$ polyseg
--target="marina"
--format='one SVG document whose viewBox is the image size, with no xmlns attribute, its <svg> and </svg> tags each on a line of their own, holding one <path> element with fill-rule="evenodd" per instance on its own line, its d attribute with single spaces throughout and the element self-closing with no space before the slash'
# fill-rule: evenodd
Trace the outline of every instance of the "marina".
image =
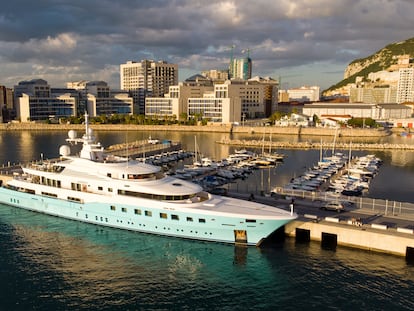
<svg viewBox="0 0 414 311">
<path fill-rule="evenodd" d="M 255 202 L 220 196 L 209 193 L 196 183 L 165 175 L 160 167 L 136 160 L 110 153 L 106 153 L 104 147 L 98 142 L 88 122 L 88 115 L 85 113 L 85 132 L 82 137 L 77 137 L 77 133 L 72 130 L 68 132 L 67 143 L 74 145 L 79 143 L 81 148 L 78 154 L 73 153 L 69 144 L 61 145 L 59 149 L 60 158 L 48 161 L 43 159 L 38 162 L 32 162 L 22 166 L 22 173 L 14 170 L 12 178 L 6 178 L 0 187 L 0 203 L 68 219 L 104 226 L 172 237 L 216 242 L 258 246 L 275 231 L 298 216 L 294 213 Z M 149 145 L 156 145 L 153 140 L 148 140 Z"/>
<path fill-rule="evenodd" d="M 247 248 L 218 243 L 210 243 L 143 234 L 67 220 L 2 205 L 0 209 L 1 244 L 3 251 L 0 262 L 3 267 L 1 300 L 7 309 L 30 309 L 34 304 L 48 309 L 65 310 L 68 305 L 87 310 L 99 305 L 103 309 L 151 309 L 204 308 L 217 309 L 223 306 L 237 309 L 241 304 L 248 309 L 319 309 L 343 307 L 359 307 L 362 300 L 367 309 L 410 310 L 414 306 L 411 297 L 414 270 L 403 253 L 393 254 L 377 249 L 371 244 L 359 249 L 358 245 L 344 244 L 342 239 L 353 229 L 355 238 L 368 239 L 366 232 L 373 231 L 378 239 L 385 241 L 392 235 L 411 238 L 411 233 L 397 231 L 403 228 L 408 231 L 412 224 L 411 175 L 413 164 L 410 152 L 374 152 L 384 162 L 370 184 L 369 192 L 353 199 L 355 206 L 350 210 L 341 213 L 319 210 L 319 201 L 327 198 L 314 198 L 317 192 L 295 191 L 295 210 L 299 215 L 292 228 L 283 230 L 283 236 L 292 233 L 282 242 L 275 239 L 274 244 Z M 273 167 L 255 169 L 244 179 L 239 179 L 225 186 L 229 195 L 236 195 L 246 201 L 253 192 L 255 201 L 264 200 L 288 211 L 290 202 L 286 197 L 272 197 L 267 195 L 273 188 L 285 186 L 292 177 L 301 175 L 321 158 L 317 149 L 306 150 L 286 149 L 284 161 Z M 56 158 L 56 150 L 47 148 L 50 144 L 57 145 L 66 137 L 66 133 L 23 133 L 4 133 L 2 137 L 3 146 L 14 145 L 13 149 L 6 148 L 0 163 L 26 163 L 32 159 L 48 159 Z M 201 153 L 212 159 L 222 159 L 240 149 L 214 144 L 218 135 L 198 136 Z M 194 134 L 161 136 L 173 141 L 181 141 L 183 150 L 193 150 Z M 115 133 L 99 133 L 99 140 L 106 145 L 124 144 L 125 136 Z M 143 133 L 128 137 L 133 141 L 144 141 L 156 133 Z M 353 218 L 361 218 L 362 226 L 352 225 Z M 155 293 L 167 293 L 162 301 Z M 367 152 L 355 152 L 355 156 L 363 156 Z M 193 162 L 191 157 L 181 161 Z M 123 297 L 115 301 L 110 297 Z"/>
<path fill-rule="evenodd" d="M 414 212 L 414 207 L 407 207 L 406 203 L 395 202 L 388 206 L 386 202 L 382 205 L 377 199 L 375 209 L 368 198 L 359 198 L 360 193 L 344 192 L 344 188 L 332 189 L 333 185 L 343 185 L 338 181 L 345 178 L 347 183 L 356 181 L 361 182 L 361 178 L 373 178 L 378 170 L 381 160 L 371 154 L 358 156 L 351 159 L 339 152 L 329 157 L 320 157 L 316 165 L 292 180 L 283 187 L 275 187 L 269 194 L 262 192 L 254 196 L 254 200 L 266 204 L 290 210 L 289 202 L 285 198 L 295 198 L 295 211 L 299 213 L 299 218 L 284 228 L 284 234 L 299 239 L 305 235 L 306 239 L 324 242 L 326 234 L 334 239 L 334 246 L 341 245 L 404 256 L 412 261 L 414 218 L 410 217 Z M 187 179 L 199 185 L 204 189 L 221 195 L 240 196 L 234 193 L 229 186 L 238 179 L 245 179 L 254 171 L 261 171 L 265 169 L 256 163 L 257 155 L 253 152 L 243 149 L 237 149 L 226 158 L 220 161 L 216 161 L 200 156 L 200 161 L 195 161 L 195 152 L 181 150 L 181 143 L 176 143 L 173 151 L 168 143 L 160 143 L 152 144 L 144 140 L 139 143 L 141 149 L 139 153 L 132 144 L 122 144 L 109 148 L 114 155 L 130 154 L 134 155 L 152 154 L 147 157 L 137 158 L 138 161 L 160 166 L 179 179 Z M 346 202 L 348 211 L 335 215 L 321 216 L 314 213 L 328 202 Z M 396 222 L 389 221 L 385 223 L 379 221 L 383 216 L 390 216 L 400 220 L 401 224 L 398 228 Z M 384 240 L 384 236 L 390 236 L 392 243 L 386 243 L 374 244 L 377 238 L 379 242 Z M 352 214 L 364 211 L 375 218 L 356 216 Z M 310 206 L 311 210 L 302 211 L 297 209 L 299 205 Z M 245 194 L 240 197 L 245 201 L 252 200 L 251 194 Z M 365 219 L 359 228 L 355 226 L 355 219 Z M 382 237 L 371 235 L 370 230 L 379 231 Z M 350 239 L 350 232 L 355 238 Z"/>
</svg>

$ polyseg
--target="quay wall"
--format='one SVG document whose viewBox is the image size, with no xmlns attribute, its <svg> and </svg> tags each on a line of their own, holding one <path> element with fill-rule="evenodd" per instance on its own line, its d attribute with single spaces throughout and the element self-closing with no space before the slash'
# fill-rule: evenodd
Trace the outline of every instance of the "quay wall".
<svg viewBox="0 0 414 311">
<path fill-rule="evenodd" d="M 329 148 L 330 149 L 334 147 L 337 149 L 349 149 L 350 146 L 349 143 L 317 142 L 274 142 L 259 140 L 250 140 L 225 139 L 216 142 L 216 143 L 233 146 L 247 148 L 264 148 L 268 149 L 270 147 L 274 149 L 325 149 Z M 414 145 L 404 144 L 378 143 L 352 143 L 352 149 L 355 150 L 414 150 Z"/>
<path fill-rule="evenodd" d="M 327 233 L 336 236 L 338 245 L 378 252 L 387 253 L 400 256 L 407 256 L 407 248 L 411 248 L 414 249 L 414 239 L 412 234 L 395 232 L 390 233 L 389 230 L 385 231 L 380 229 L 375 229 L 364 227 L 356 227 L 352 225 L 340 224 L 324 221 L 306 221 L 296 220 L 285 225 L 285 235 L 292 237 L 296 237 L 297 233 L 297 229 L 308 231 L 309 233 L 310 240 L 323 242 L 323 234 Z"/>
<path fill-rule="evenodd" d="M 342 128 L 338 129 L 330 128 L 300 127 L 287 127 L 265 126 L 234 126 L 230 124 L 209 124 L 205 126 L 169 125 L 143 125 L 121 124 L 91 124 L 90 127 L 98 131 L 167 131 L 190 132 L 206 132 L 229 133 L 252 134 L 264 134 L 287 135 L 331 136 L 337 135 L 345 137 L 382 137 L 392 134 L 388 131 L 383 129 L 358 129 Z M 26 130 L 35 131 L 57 131 L 80 130 L 84 130 L 84 125 L 80 124 L 49 124 L 28 122 L 16 123 L 6 123 L 0 124 L 0 131 L 22 131 Z"/>
</svg>

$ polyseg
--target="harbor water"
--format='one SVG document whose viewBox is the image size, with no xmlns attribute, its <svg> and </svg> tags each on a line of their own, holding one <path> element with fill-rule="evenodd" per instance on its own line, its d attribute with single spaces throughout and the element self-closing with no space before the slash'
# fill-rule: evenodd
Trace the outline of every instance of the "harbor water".
<svg viewBox="0 0 414 311">
<path fill-rule="evenodd" d="M 142 234 L 80 223 L 0 205 L 0 310 L 282 310 L 326 310 L 410 310 L 414 309 L 414 267 L 406 263 L 404 258 L 341 247 L 332 250 L 322 248 L 319 243 L 300 244 L 288 238 L 284 242 L 264 248 L 240 247 Z M 385 162 L 373 181 L 368 195 L 403 201 L 414 202 L 411 188 L 414 183 L 414 156 L 409 152 L 388 150 L 374 153 Z M 57 156 L 59 147 L 66 137 L 66 133 L 26 132 L 4 133 L 0 134 L 0 163 L 15 163 Z M 284 163 L 272 169 L 258 170 L 246 182 L 251 189 L 265 189 L 288 182 L 291 178 L 317 162 L 321 153 L 317 150 L 277 150 L 287 155 Z M 194 133 L 120 133 L 98 133 L 101 144 L 106 145 L 145 139 L 149 137 L 181 141 L 187 149 L 194 150 Z M 231 147 L 213 144 L 227 134 L 201 134 L 196 138 L 201 152 L 210 157 L 220 160 L 235 149 Z"/>
</svg>

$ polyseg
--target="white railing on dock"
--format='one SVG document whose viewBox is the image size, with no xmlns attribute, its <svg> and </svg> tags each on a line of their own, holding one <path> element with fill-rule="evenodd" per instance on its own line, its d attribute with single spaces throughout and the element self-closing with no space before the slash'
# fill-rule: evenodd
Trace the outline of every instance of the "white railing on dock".
<svg viewBox="0 0 414 311">
<path fill-rule="evenodd" d="M 365 210 L 386 216 L 405 217 L 405 218 L 414 219 L 414 203 L 394 201 L 384 199 L 372 198 L 361 196 L 346 196 L 326 191 L 311 191 L 287 189 L 283 189 L 282 186 L 274 189 L 273 195 L 278 198 L 289 198 L 293 197 L 313 201 L 320 201 L 324 202 L 329 201 L 343 201 L 353 205 L 354 208 Z M 260 190 L 260 185 L 250 185 L 242 186 L 236 183 L 237 184 L 228 184 L 228 191 L 240 193 L 252 193 L 255 195 L 269 195 Z"/>
</svg>

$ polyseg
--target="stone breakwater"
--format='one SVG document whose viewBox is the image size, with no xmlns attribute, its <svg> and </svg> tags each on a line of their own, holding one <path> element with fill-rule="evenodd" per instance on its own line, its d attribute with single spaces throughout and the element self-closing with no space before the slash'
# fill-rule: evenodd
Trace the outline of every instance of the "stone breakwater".
<svg viewBox="0 0 414 311">
<path fill-rule="evenodd" d="M 324 150 L 333 148 L 338 149 L 346 150 L 350 147 L 349 143 L 340 143 L 336 142 L 334 147 L 334 143 L 301 142 L 274 142 L 259 140 L 237 140 L 225 139 L 220 141 L 216 141 L 216 143 L 221 144 L 234 146 L 238 147 L 249 148 L 262 148 L 269 149 L 270 146 L 273 149 L 322 149 Z M 352 143 L 351 147 L 353 151 L 354 150 L 414 150 L 414 145 L 401 144 L 379 143 Z"/>
<path fill-rule="evenodd" d="M 252 134 L 292 135 L 297 136 L 332 136 L 337 135 L 343 137 L 382 137 L 390 135 L 390 131 L 382 129 L 358 129 L 342 128 L 338 129 L 330 128 L 298 127 L 253 126 L 234 126 L 227 124 L 210 124 L 206 126 L 169 125 L 140 125 L 118 124 L 91 124 L 91 128 L 97 131 L 164 131 L 187 132 L 208 132 L 217 133 Z M 80 124 L 49 124 L 26 122 L 19 123 L 10 123 L 0 124 L 0 131 L 53 131 L 84 130 L 84 125 Z"/>
</svg>

